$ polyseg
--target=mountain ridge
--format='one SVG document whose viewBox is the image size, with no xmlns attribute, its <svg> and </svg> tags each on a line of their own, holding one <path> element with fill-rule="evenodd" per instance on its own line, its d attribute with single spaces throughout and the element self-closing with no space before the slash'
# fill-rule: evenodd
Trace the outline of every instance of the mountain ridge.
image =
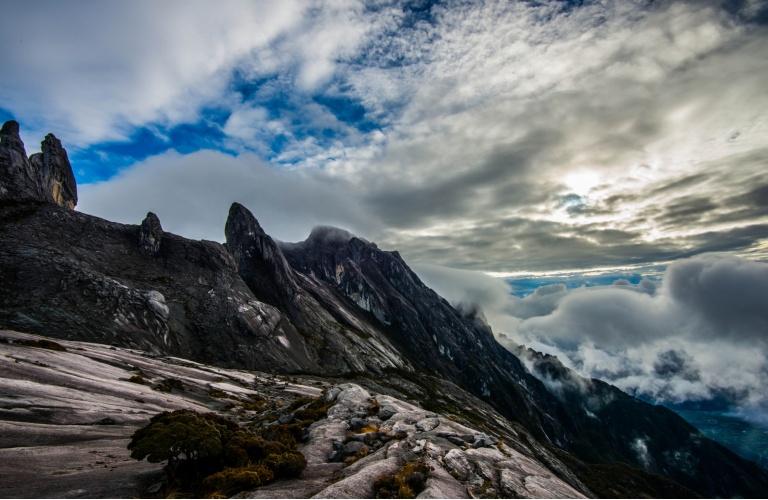
<svg viewBox="0 0 768 500">
<path fill-rule="evenodd" d="M 485 402 L 530 433 L 529 438 L 589 464 L 619 462 L 649 473 L 661 474 L 706 496 L 754 496 L 768 491 L 768 475 L 749 462 L 712 443 L 678 417 L 633 398 L 598 380 L 600 398 L 587 409 L 588 395 L 571 391 L 566 399 L 549 389 L 539 373 L 526 367 L 521 358 L 497 342 L 490 328 L 476 317 L 459 312 L 421 281 L 397 252 L 382 251 L 375 244 L 336 229 L 318 228 L 302 243 L 285 243 L 273 241 L 246 207 L 234 202 L 225 225 L 226 243 L 194 241 L 163 231 L 159 218 L 150 212 L 140 226 L 118 224 L 74 211 L 77 186 L 70 186 L 71 165 L 48 137 L 49 159 L 29 160 L 18 136 L 18 124 L 7 122 L 0 143 L 0 326 L 58 338 L 98 342 L 231 367 L 300 374 L 354 377 L 363 374 L 412 384 L 437 407 L 446 399 L 446 388 L 435 388 L 429 377 L 441 378 Z M 714 470 L 721 472 L 720 484 L 707 480 Z M 636 440 L 646 443 L 644 455 Z"/>
</svg>

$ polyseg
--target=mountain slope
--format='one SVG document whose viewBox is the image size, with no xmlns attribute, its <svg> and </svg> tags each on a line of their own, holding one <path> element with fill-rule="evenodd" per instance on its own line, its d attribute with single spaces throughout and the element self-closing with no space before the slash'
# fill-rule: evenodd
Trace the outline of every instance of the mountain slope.
<svg viewBox="0 0 768 500">
<path fill-rule="evenodd" d="M 278 482 L 244 494 L 248 497 L 311 496 L 371 496 L 377 476 L 418 458 L 429 462 L 433 470 L 425 485 L 434 495 L 464 498 L 493 489 L 506 496 L 581 498 L 585 493 L 564 481 L 533 455 L 530 448 L 501 426 L 492 435 L 463 424 L 451 416 L 429 411 L 403 400 L 403 396 L 390 388 L 385 395 L 362 380 L 355 384 L 314 377 L 276 377 L 262 373 L 220 368 L 179 359 L 151 355 L 141 351 L 75 341 L 46 342 L 46 338 L 0 329 L 0 493 L 0 497 L 144 497 L 156 492 L 162 465 L 133 461 L 126 447 L 130 435 L 156 413 L 184 408 L 200 412 L 214 411 L 240 423 L 288 421 L 300 398 L 324 396 L 332 405 L 325 416 L 313 424 L 300 448 L 309 464 L 300 478 Z M 344 463 L 345 449 L 358 449 L 368 447 L 367 455 L 351 465 Z M 376 401 L 379 410 L 371 412 L 371 401 Z M 177 381 L 167 388 L 162 383 L 169 380 Z"/>
</svg>

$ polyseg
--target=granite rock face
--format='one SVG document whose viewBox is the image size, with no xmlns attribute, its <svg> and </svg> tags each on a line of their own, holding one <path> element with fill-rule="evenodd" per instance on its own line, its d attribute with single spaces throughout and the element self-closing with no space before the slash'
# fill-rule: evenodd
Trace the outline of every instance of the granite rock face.
<svg viewBox="0 0 768 500">
<path fill-rule="evenodd" d="M 77 192 L 76 183 L 67 154 L 60 142 L 53 134 L 48 134 L 41 144 L 41 153 L 34 154 L 28 158 L 22 141 L 19 134 L 19 124 L 14 121 L 7 121 L 0 130 L 0 200 L 36 201 L 51 203 L 73 210 L 77 203 Z"/>
<path fill-rule="evenodd" d="M 328 374 L 336 373 L 340 374 L 367 371 L 379 372 L 389 369 L 401 369 L 410 370 L 410 364 L 399 352 L 386 333 L 376 326 L 364 312 L 340 296 L 325 283 L 292 268 L 279 245 L 265 233 L 252 213 L 239 203 L 232 203 L 225 228 L 226 247 L 235 260 L 239 274 L 256 298 L 280 309 L 290 320 L 306 341 L 307 346 L 313 346 L 323 373 Z"/>
<path fill-rule="evenodd" d="M 33 169 L 37 174 L 39 195 L 42 200 L 54 203 L 69 209 L 74 209 L 77 203 L 77 190 L 75 180 L 67 154 L 59 140 L 52 134 L 47 134 L 41 145 L 42 153 L 37 153 L 30 156 L 29 161 Z"/>
<path fill-rule="evenodd" d="M 395 342 L 423 370 L 448 379 L 479 397 L 490 400 L 508 416 L 524 423 L 536 433 L 549 436 L 560 445 L 565 445 L 565 432 L 561 423 L 547 416 L 557 414 L 557 407 L 540 381 L 528 373 L 518 358 L 497 343 L 489 327 L 473 318 L 464 316 L 422 282 L 397 253 L 380 250 L 376 245 L 334 228 L 318 228 L 302 243 L 281 245 L 283 252 L 293 268 L 322 282 L 370 315 L 380 328 L 387 329 Z"/>
</svg>

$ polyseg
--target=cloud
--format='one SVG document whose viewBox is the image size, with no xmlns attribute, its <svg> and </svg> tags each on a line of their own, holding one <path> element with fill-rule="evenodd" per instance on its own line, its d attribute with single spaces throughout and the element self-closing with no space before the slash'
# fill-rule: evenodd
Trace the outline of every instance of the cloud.
<svg viewBox="0 0 768 500">
<path fill-rule="evenodd" d="M 350 53 L 361 40 L 368 26 L 363 21 L 360 1 L 308 2 L 289 0 L 233 1 L 215 5 L 203 0 L 155 2 L 149 0 L 121 3 L 88 0 L 66 5 L 56 1 L 30 2 L 17 1 L 6 4 L 0 23 L 0 52 L 5 76 L 0 84 L 0 104 L 21 119 L 36 134 L 53 129 L 68 142 L 82 146 L 99 141 L 127 139 L 135 127 L 151 124 L 155 126 L 197 122 L 203 106 L 225 106 L 235 98 L 230 85 L 235 69 L 255 78 L 278 72 L 288 73 L 302 90 L 313 90 L 332 76 L 338 59 Z"/>
<path fill-rule="evenodd" d="M 677 261 L 667 268 L 660 287 L 655 289 L 642 282 L 636 286 L 625 283 L 567 290 L 564 286 L 549 285 L 522 299 L 511 295 L 509 286 L 501 280 L 465 271 L 460 273 L 447 269 L 416 267 L 417 271 L 427 284 L 454 302 L 478 304 L 501 342 L 511 347 L 521 344 L 558 356 L 562 362 L 585 376 L 604 379 L 629 392 L 667 403 L 724 400 L 751 417 L 765 416 L 768 405 L 768 308 L 768 264 L 727 256 L 707 255 Z"/>
<path fill-rule="evenodd" d="M 0 83 L 0 105 L 21 119 L 29 137 L 53 129 L 69 146 L 132 137 L 139 126 L 162 135 L 176 124 L 205 122 L 206 139 L 178 145 L 168 138 L 167 149 L 189 151 L 188 144 L 257 156 L 271 168 L 313 172 L 307 176 L 338 186 L 355 210 L 371 218 L 358 231 L 385 247 L 396 248 L 411 261 L 493 272 L 541 271 L 665 262 L 712 250 L 764 257 L 768 237 L 766 120 L 768 67 L 765 10 L 758 2 L 613 1 L 589 2 L 438 2 L 426 8 L 396 1 L 367 4 L 358 1 L 266 2 L 198 2 L 135 2 L 125 5 L 93 3 L 11 2 L 0 19 L 0 44 L 5 76 Z M 93 205 L 85 197 L 83 204 L 100 215 L 129 216 L 107 208 L 107 197 Z M 308 225 L 317 215 L 294 210 L 294 224 Z M 211 175 L 199 177 L 195 197 L 205 196 Z M 212 225 L 193 234 L 219 234 L 220 228 Z"/>
<path fill-rule="evenodd" d="M 224 225 L 230 204 L 235 200 L 248 207 L 260 221 L 265 230 L 275 237 L 288 241 L 303 240 L 315 225 L 330 224 L 351 228 L 370 227 L 370 219 L 359 207 L 341 184 L 331 182 L 316 173 L 304 171 L 273 169 L 252 153 L 233 156 L 213 151 L 201 151 L 186 155 L 170 152 L 150 158 L 106 182 L 84 185 L 79 187 L 80 202 L 78 210 L 120 222 L 138 224 L 150 209 L 158 215 L 165 230 L 191 237 L 222 241 Z"/>
</svg>

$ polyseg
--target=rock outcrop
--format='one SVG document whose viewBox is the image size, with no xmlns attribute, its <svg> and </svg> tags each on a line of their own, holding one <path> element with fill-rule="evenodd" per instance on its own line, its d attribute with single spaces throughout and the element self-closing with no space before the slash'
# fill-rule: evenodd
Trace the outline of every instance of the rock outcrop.
<svg viewBox="0 0 768 500">
<path fill-rule="evenodd" d="M 76 183 L 67 154 L 60 142 L 53 134 L 48 134 L 41 144 L 41 153 L 34 154 L 28 159 L 37 176 L 38 192 L 40 199 L 57 204 L 68 209 L 74 209 L 77 203 L 77 192 Z"/>
<path fill-rule="evenodd" d="M 228 250 L 233 256 L 242 277 L 258 298 L 275 306 L 287 306 L 292 304 L 296 295 L 300 293 L 292 270 L 275 242 L 265 233 L 256 219 L 250 211 L 239 203 L 232 203 L 225 226 L 226 245 Z"/>
<path fill-rule="evenodd" d="M 321 470 L 335 470 L 335 481 L 317 484 L 311 492 L 314 498 L 376 498 L 375 483 L 381 476 L 392 475 L 408 463 L 422 463 L 428 471 L 420 498 L 475 498 L 479 497 L 552 498 L 583 498 L 586 492 L 580 491 L 561 479 L 546 466 L 531 456 L 531 451 L 521 452 L 514 448 L 524 444 L 507 436 L 507 445 L 497 438 L 458 422 L 448 416 L 425 410 L 419 406 L 389 395 L 372 393 L 357 384 L 342 384 L 328 389 L 325 398 L 333 403 L 326 418 L 315 423 L 309 429 L 309 440 L 302 450 L 308 461 L 308 469 L 303 478 L 280 485 L 281 489 L 302 488 Z M 254 498 L 275 495 L 275 486 L 263 490 L 257 490 L 242 496 Z"/>
<path fill-rule="evenodd" d="M 53 203 L 68 209 L 74 209 L 77 203 L 77 191 L 75 178 L 66 152 L 57 138 L 52 134 L 48 134 L 41 144 L 41 153 L 37 153 L 28 158 L 22 141 L 19 134 L 19 124 L 14 121 L 7 121 L 0 130 L 0 200 L 35 201 Z"/>
<path fill-rule="evenodd" d="M 140 251 L 145 255 L 153 257 L 159 255 L 161 242 L 163 235 L 163 230 L 159 218 L 152 212 L 148 212 L 145 218 L 140 225 L 139 234 L 139 241 L 138 243 Z"/>
<path fill-rule="evenodd" d="M 0 130 L 0 200 L 8 200 L 33 201 L 39 199 L 38 192 L 37 176 L 28 160 L 24 146 L 19 134 L 19 124 L 14 121 L 7 121 Z"/>
</svg>

